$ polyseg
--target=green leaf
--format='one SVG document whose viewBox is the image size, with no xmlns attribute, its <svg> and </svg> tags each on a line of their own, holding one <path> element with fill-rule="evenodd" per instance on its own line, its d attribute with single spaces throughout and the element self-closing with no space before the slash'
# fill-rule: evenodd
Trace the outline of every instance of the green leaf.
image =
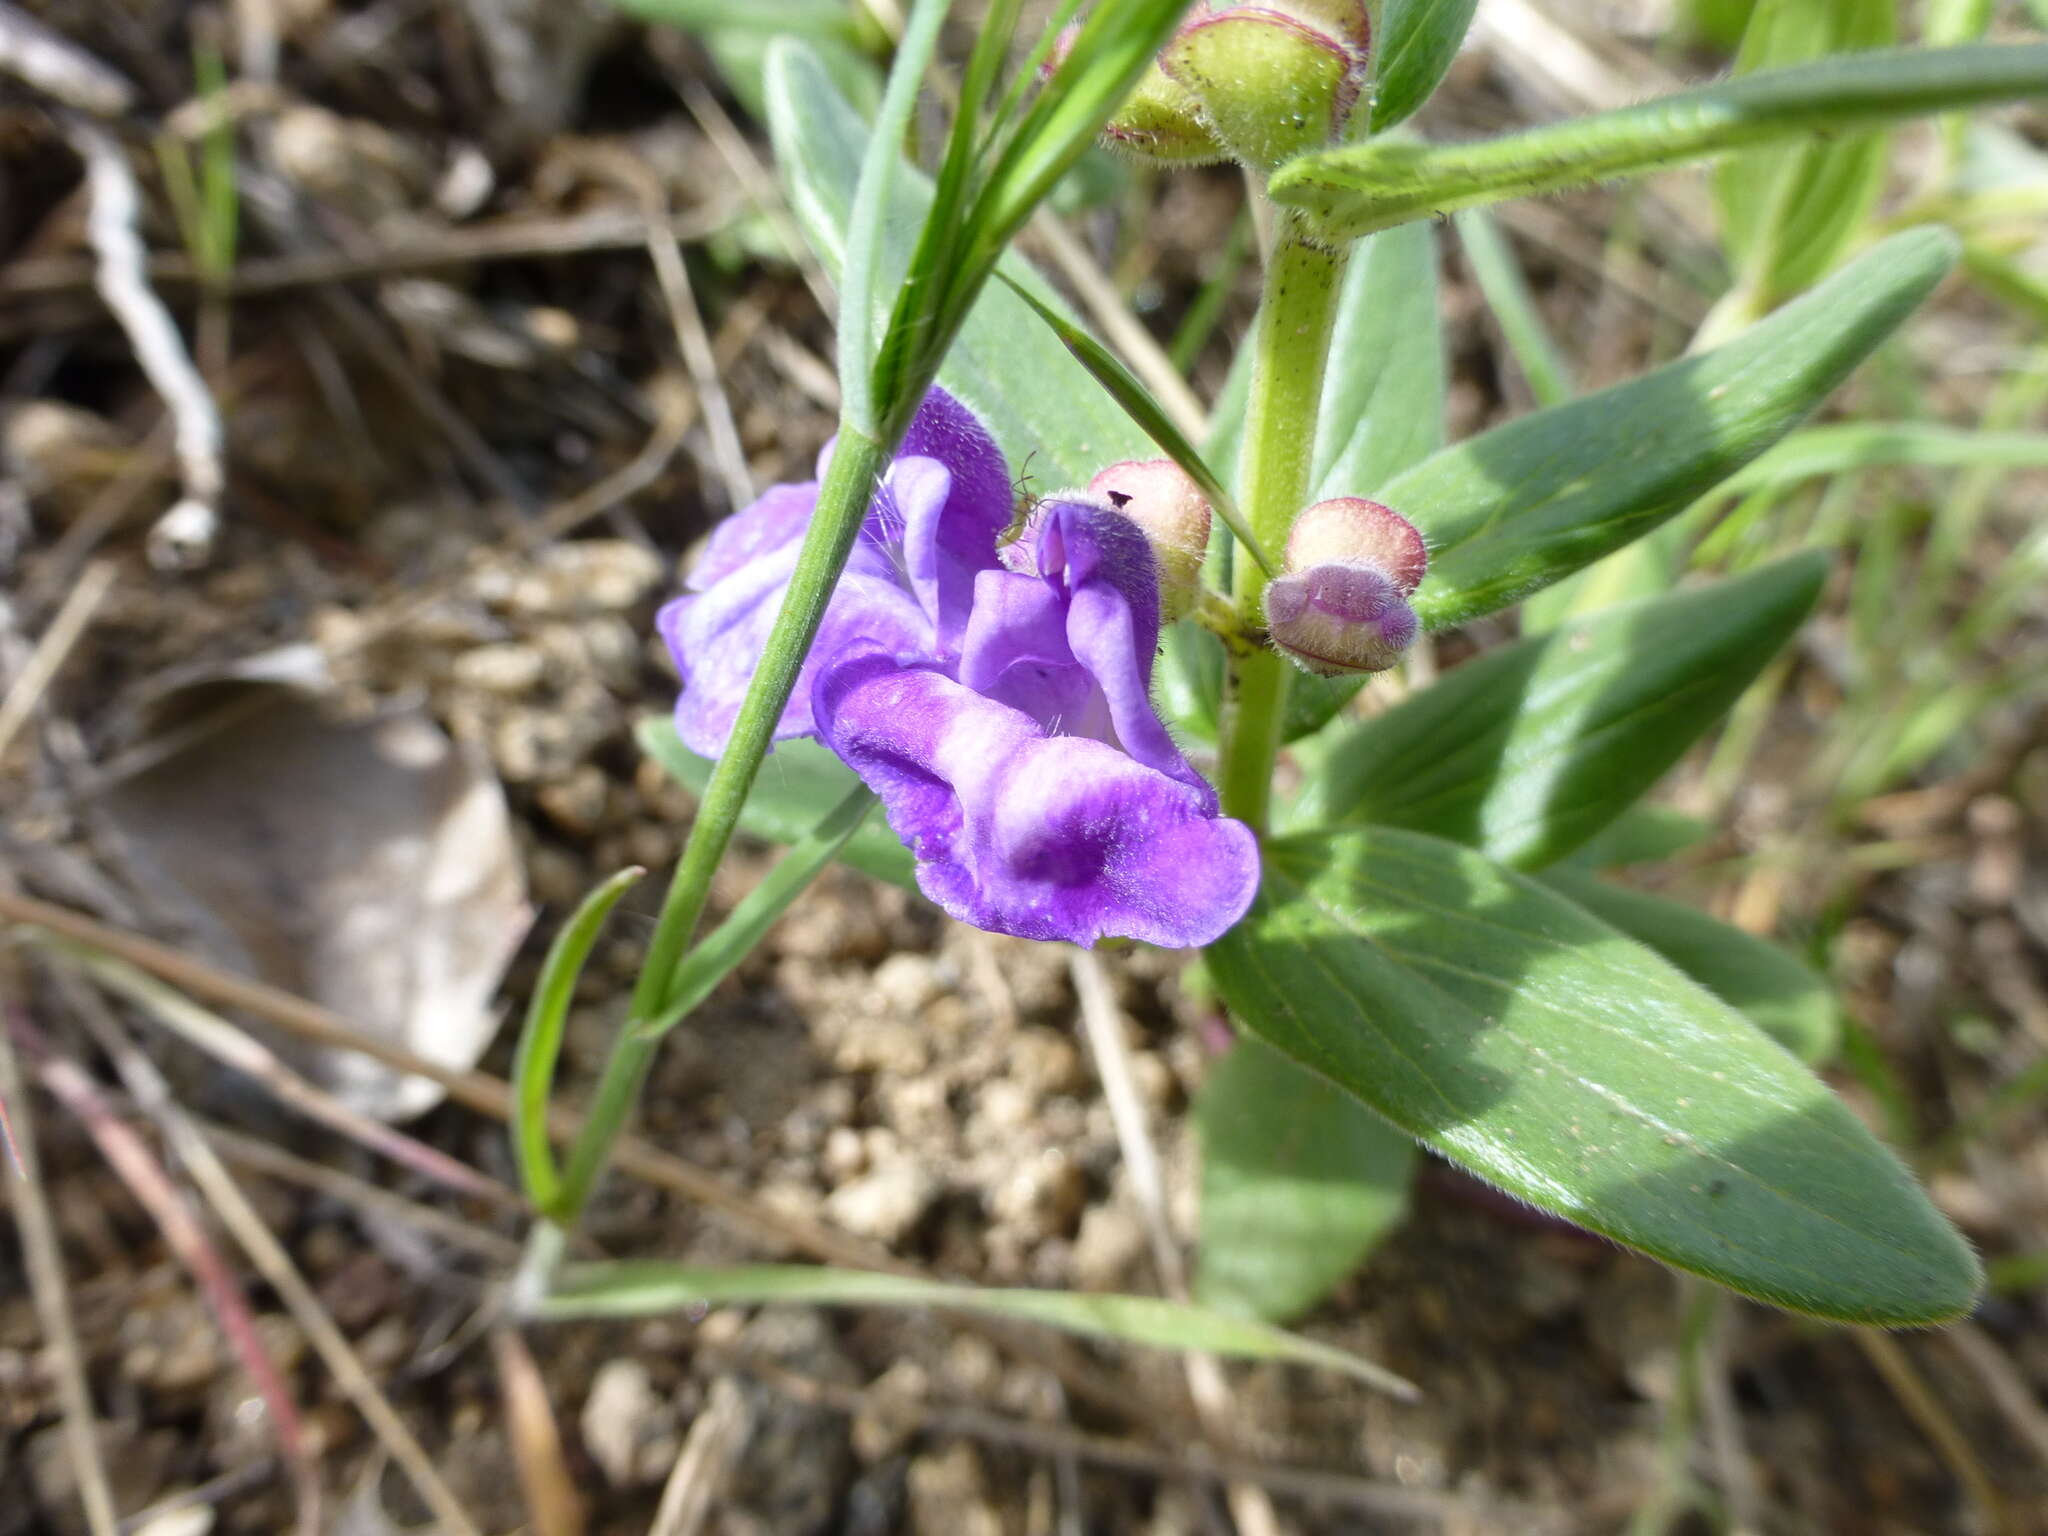
<svg viewBox="0 0 2048 1536">
<path fill-rule="evenodd" d="M 1030 477 L 1041 491 L 1084 484 L 1109 462 L 1149 456 L 1145 437 L 1014 293 L 996 286 L 983 291 L 939 373 L 939 382 L 976 412 L 995 437 L 1014 473 Z M 807 50 L 785 40 L 771 50 L 767 80 L 768 118 L 778 166 L 789 185 L 793 210 L 821 262 L 836 276 L 842 269 L 852 194 L 869 131 Z M 901 275 L 931 199 L 930 181 L 907 167 L 894 179 L 881 271 Z M 1020 258 L 1010 254 L 997 268 L 1060 313 L 1069 313 L 1053 289 Z"/>
<path fill-rule="evenodd" d="M 694 944 L 677 968 L 660 1015 L 637 1027 L 654 1036 L 666 1032 L 690 1013 L 754 950 L 766 933 L 828 863 L 841 854 L 875 805 L 875 795 L 857 783 L 830 813 L 788 850 L 713 932 Z"/>
<path fill-rule="evenodd" d="M 1512 874 L 1478 853 L 1412 832 L 1377 827 L 1268 845 L 1264 891 L 1249 918 L 1207 951 L 1210 973 L 1240 1024 L 1469 1170 L 1530 1202 L 1673 1265 L 1774 1304 L 1828 1319 L 1875 1324 L 1928 1324 L 1963 1315 L 1982 1279 L 1973 1255 L 1899 1163 L 1809 1071 L 1737 1013 L 1654 954 L 1528 877 Z"/>
<path fill-rule="evenodd" d="M 1031 308 L 1091 376 L 1158 448 L 1182 468 L 1204 493 L 1217 516 L 1270 577 L 1276 571 L 1269 554 L 1262 549 L 1221 480 L 1132 372 L 1094 337 L 1001 273 L 1006 285 Z"/>
<path fill-rule="evenodd" d="M 741 830 L 764 841 L 793 845 L 813 832 L 820 808 L 834 806 L 861 785 L 859 779 L 839 759 L 813 740 L 780 742 L 763 763 L 740 818 Z M 865 820 L 848 838 L 839 855 L 845 862 L 870 875 L 916 891 L 913 857 L 881 820 Z M 644 717 L 635 729 L 639 747 L 693 793 L 703 794 L 714 765 L 684 748 L 669 717 Z"/>
<path fill-rule="evenodd" d="M 1566 856 L 1637 799 L 1721 716 L 1794 632 L 1818 594 L 1828 566 L 1825 556 L 1807 552 L 1722 582 L 1600 612 L 1554 632 L 1487 653 L 1334 740 L 1304 749 L 1306 785 L 1287 816 L 1289 829 L 1370 822 L 1411 828 L 1469 844 L 1504 862 L 1536 869 Z"/>
<path fill-rule="evenodd" d="M 1810 428 L 1791 435 L 1719 486 L 1720 494 L 1741 495 L 1793 485 L 1803 480 L 1880 467 L 2048 468 L 2048 433 L 1970 430 L 1928 422 L 1847 422 Z"/>
<path fill-rule="evenodd" d="M 1518 419 L 1434 455 L 1390 483 L 1379 497 L 1419 526 L 1431 550 L 1430 569 L 1413 602 L 1425 625 L 1438 629 L 1498 609 L 1646 533 L 1785 435 L 1918 305 L 1956 259 L 1954 238 L 1940 229 L 1920 229 L 1889 238 L 1817 288 L 1720 347 L 1571 403 Z"/>
<path fill-rule="evenodd" d="M 1762 313 L 1816 281 L 1837 263 L 1863 229 L 1881 191 L 1886 168 L 1887 140 L 1881 133 L 1826 136 L 1735 156 L 1718 168 L 1713 185 L 1721 211 L 1724 243 L 1739 272 L 1744 304 Z M 1736 63 L 1737 75 L 1806 62 L 1849 51 L 1881 48 L 1897 43 L 1897 0 L 1763 0 L 1750 20 Z"/>
<path fill-rule="evenodd" d="M 1565 865 L 1545 871 L 1541 881 L 1607 924 L 1657 952 L 1714 995 L 1735 1008 L 1802 1061 L 1815 1065 L 1831 1057 L 1840 1041 L 1840 1013 L 1827 980 L 1783 949 L 1681 903 L 1624 888 Z"/>
<path fill-rule="evenodd" d="M 1647 173 L 1736 150 L 1923 115 L 2048 94 L 2048 44 L 1885 50 L 1847 55 L 1704 86 L 1635 107 L 1559 122 L 1501 138 L 1445 146 L 1381 139 L 1306 154 L 1278 168 L 1268 185 L 1274 201 L 1303 210 L 1327 238 L 1343 239 L 1465 207 Z"/>
<path fill-rule="evenodd" d="M 1570 855 L 1568 863 L 1583 870 L 1606 870 L 1667 860 L 1705 841 L 1714 831 L 1708 823 L 1668 805 L 1640 802 L 1629 807 Z"/>
<path fill-rule="evenodd" d="M 537 1312 L 545 1320 L 641 1317 L 718 1305 L 778 1303 L 933 1308 L 1030 1321 L 1074 1333 L 1155 1348 L 1202 1351 L 1241 1358 L 1282 1361 L 1334 1370 L 1407 1401 L 1419 1396 L 1409 1382 L 1349 1352 L 1252 1321 L 1227 1317 L 1194 1306 L 1148 1297 L 975 1287 L 886 1273 L 801 1265 L 696 1266 L 650 1260 L 564 1266 Z"/>
<path fill-rule="evenodd" d="M 1194 1103 L 1201 1158 L 1200 1244 L 1195 1299 L 1218 1311 L 1279 1322 L 1306 1312 L 1353 1271 L 1380 1239 L 1404 1217 L 1416 1153 L 1414 1141 L 1348 1095 L 1256 1039 L 1247 1036 L 1209 1069 Z"/>
<path fill-rule="evenodd" d="M 1478 0 L 1377 0 L 1372 15 L 1375 76 L 1370 128 L 1376 134 L 1406 119 L 1430 97 L 1447 71 L 1470 26 Z"/>
<path fill-rule="evenodd" d="M 548 1111 L 569 1006 L 579 977 L 608 916 L 627 890 L 646 873 L 642 868 L 634 867 L 618 872 L 588 894 L 551 943 L 533 992 L 516 1049 L 512 1069 L 513 1141 L 524 1190 L 536 1209 L 549 1213 L 559 1196 L 561 1183 L 548 1128 Z"/>
</svg>

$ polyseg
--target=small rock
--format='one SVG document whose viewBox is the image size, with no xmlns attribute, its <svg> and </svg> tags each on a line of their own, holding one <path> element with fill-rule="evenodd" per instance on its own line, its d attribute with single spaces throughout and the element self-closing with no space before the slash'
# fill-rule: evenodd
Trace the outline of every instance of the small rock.
<svg viewBox="0 0 2048 1536">
<path fill-rule="evenodd" d="M 596 832 L 603 823 L 607 807 L 609 781 L 607 775 L 594 764 L 586 763 L 575 768 L 565 777 L 546 784 L 536 791 L 535 800 L 540 809 L 560 828 L 573 836 L 586 837 Z"/>
<path fill-rule="evenodd" d="M 1094 1206 L 1083 1214 L 1072 1252 L 1072 1263 L 1075 1282 L 1082 1290 L 1106 1292 L 1122 1290 L 1147 1245 L 1143 1229 L 1135 1216 L 1120 1201 Z"/>
<path fill-rule="evenodd" d="M 213 1530 L 217 1516 L 213 1506 L 203 1501 L 165 1512 L 134 1528 L 133 1536 L 206 1536 Z"/>
<path fill-rule="evenodd" d="M 535 569 L 514 583 L 510 595 L 510 606 L 539 616 L 618 612 L 633 608 L 663 581 L 666 573 L 659 555 L 627 540 L 592 539 L 567 542 L 547 547 L 536 559 Z"/>
<path fill-rule="evenodd" d="M 918 1536 L 1004 1536 L 1001 1515 L 991 1498 L 985 1467 L 976 1446 L 959 1440 L 940 1450 L 913 1458 L 907 1475 L 912 1530 Z"/>
<path fill-rule="evenodd" d="M 614 1487 L 631 1488 L 662 1480 L 680 1448 L 674 1417 L 645 1366 L 631 1359 L 612 1359 L 597 1369 L 579 1421 L 583 1443 Z"/>
<path fill-rule="evenodd" d="M 913 1018 L 943 991 L 934 963 L 928 956 L 901 951 L 887 958 L 873 973 L 871 998 L 878 1008 L 901 1019 Z"/>
<path fill-rule="evenodd" d="M 938 1192 L 934 1180 L 918 1164 L 905 1160 L 886 1163 L 835 1191 L 824 1203 L 827 1218 L 852 1233 L 891 1245 L 908 1233 L 923 1216 Z"/>
<path fill-rule="evenodd" d="M 452 664 L 452 679 L 460 687 L 501 696 L 521 696 L 540 686 L 546 671 L 546 659 L 538 648 L 523 642 L 502 642 L 474 647 L 457 655 Z"/>
<path fill-rule="evenodd" d="M 1067 1231 L 1086 1196 L 1086 1179 L 1080 1167 L 1063 1148 L 1044 1148 L 1012 1171 L 996 1189 L 989 1204 L 996 1219 L 1027 1241 L 1037 1241 Z"/>
<path fill-rule="evenodd" d="M 864 1462 L 872 1465 L 898 1453 L 916 1431 L 919 1416 L 912 1410 L 922 1405 L 929 1392 L 929 1378 L 923 1367 L 908 1359 L 900 1359 L 872 1383 L 864 1398 L 864 1405 L 852 1422 L 850 1435 L 853 1452 Z"/>
</svg>

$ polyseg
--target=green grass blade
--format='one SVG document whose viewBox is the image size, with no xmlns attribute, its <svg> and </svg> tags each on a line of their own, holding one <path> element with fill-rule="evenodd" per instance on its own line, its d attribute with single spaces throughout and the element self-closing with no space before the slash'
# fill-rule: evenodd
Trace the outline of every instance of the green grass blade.
<svg viewBox="0 0 2048 1536">
<path fill-rule="evenodd" d="M 1268 553 L 1261 548 L 1222 481 L 1129 369 L 1089 333 L 1040 301 L 1026 289 L 999 272 L 1004 282 L 1051 328 L 1075 358 L 1161 450 L 1183 468 L 1208 497 L 1211 507 L 1269 577 L 1277 571 Z"/>
<path fill-rule="evenodd" d="M 902 162 L 897 147 L 904 139 L 949 6 L 946 0 L 916 0 L 885 87 L 882 104 L 862 164 L 849 215 L 838 324 L 838 373 L 842 394 L 842 424 L 875 438 L 883 437 L 874 391 L 878 357 L 873 321 L 881 279 L 885 221 L 892 202 L 892 183 Z M 894 325 L 886 332 L 892 341 L 901 333 Z M 940 220 L 926 220 L 927 237 Z M 906 293 L 914 284 L 914 274 L 905 280 Z"/>
<path fill-rule="evenodd" d="M 874 805 L 876 797 L 863 786 L 857 786 L 805 836 L 793 844 L 762 880 L 737 904 L 727 919 L 690 950 L 675 972 L 662 1014 L 640 1027 L 647 1034 L 664 1033 L 692 1011 L 747 957 L 772 925 L 835 857 L 858 829 Z"/>
<path fill-rule="evenodd" d="M 1793 434 L 1724 482 L 1717 490 L 1724 495 L 1746 495 L 1760 490 L 1784 488 L 1811 478 L 1830 477 L 1861 470 L 1886 467 L 2018 469 L 2048 467 L 2048 433 L 1974 430 L 1924 422 L 1879 423 L 1856 422 L 1824 425 Z"/>
<path fill-rule="evenodd" d="M 2048 95 L 2048 43 L 1871 51 L 1755 74 L 1680 93 L 1639 106 L 1553 124 L 1504 137 L 1454 146 L 1378 140 L 1301 156 L 1275 172 L 1269 190 L 1277 202 L 1304 210 L 1330 238 L 1351 238 L 1407 221 L 1514 197 L 1533 195 L 1664 169 L 1741 149 L 1921 115 Z"/>
<path fill-rule="evenodd" d="M 836 803 L 861 785 L 856 775 L 819 742 L 803 739 L 780 742 L 762 767 L 742 811 L 739 824 L 742 831 L 763 841 L 788 845 L 800 841 L 812 830 L 818 806 Z M 914 860 L 882 820 L 862 820 L 837 855 L 854 869 L 915 892 Z M 701 798 L 716 764 L 684 748 L 668 715 L 643 717 L 635 729 L 637 745 L 679 782 Z"/>
<path fill-rule="evenodd" d="M 1486 211 L 1474 208 L 1458 214 L 1455 223 L 1462 246 L 1480 290 L 1501 331 L 1508 348 L 1539 407 L 1560 406 L 1577 394 L 1568 366 L 1544 322 L 1512 248 Z"/>
<path fill-rule="evenodd" d="M 548 1113 L 568 1010 L 579 976 L 611 910 L 646 871 L 636 867 L 620 871 L 589 893 L 552 941 L 533 991 L 512 1065 L 513 1143 L 524 1189 L 535 1208 L 547 1214 L 555 1206 L 561 1186 L 548 1129 Z"/>
<path fill-rule="evenodd" d="M 1333 1370 L 1406 1401 L 1420 1396 L 1411 1383 L 1349 1352 L 1252 1321 L 1228 1317 L 1194 1306 L 1150 1297 L 977 1287 L 885 1273 L 801 1265 L 699 1266 L 652 1260 L 564 1266 L 537 1314 L 545 1320 L 646 1317 L 711 1305 L 790 1303 L 817 1305 L 934 1308 L 1029 1321 L 1078 1334 L 1155 1348 L 1207 1352 L 1239 1358 L 1289 1362 Z"/>
</svg>

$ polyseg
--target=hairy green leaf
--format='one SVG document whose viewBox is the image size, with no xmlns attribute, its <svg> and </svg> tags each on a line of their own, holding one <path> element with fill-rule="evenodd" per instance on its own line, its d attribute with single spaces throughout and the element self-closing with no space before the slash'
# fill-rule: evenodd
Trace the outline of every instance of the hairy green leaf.
<svg viewBox="0 0 2048 1536">
<path fill-rule="evenodd" d="M 1201 1156 L 1200 1244 L 1195 1293 L 1201 1303 L 1218 1311 L 1280 1322 L 1305 1312 L 1350 1274 L 1406 1211 L 1416 1152 L 1414 1141 L 1352 1097 L 1253 1037 L 1244 1037 L 1210 1068 L 1195 1098 L 1194 1115 Z"/>
<path fill-rule="evenodd" d="M 1374 93 L 1370 121 L 1372 132 L 1379 133 L 1406 119 L 1434 93 L 1469 29 L 1478 0 L 1376 0 L 1373 10 Z"/>
<path fill-rule="evenodd" d="M 1744 1014 L 1768 1035 L 1809 1065 L 1831 1058 L 1840 1040 L 1840 1012 L 1827 980 L 1779 946 L 1722 922 L 1683 903 L 1624 888 L 1567 865 L 1544 871 L 1542 881 L 1607 924 L 1659 953 L 1696 982 Z"/>
<path fill-rule="evenodd" d="M 1736 150 L 1923 115 L 2048 94 L 2048 43 L 1871 51 L 1755 74 L 1675 94 L 1640 106 L 1569 120 L 1490 140 L 1440 146 L 1384 138 L 1306 154 L 1278 168 L 1268 186 L 1275 201 L 1303 210 L 1329 239 L 1351 238 L 1408 221 L 1513 197 L 1533 195 L 1659 170 Z"/>
<path fill-rule="evenodd" d="M 1304 750 L 1306 784 L 1286 817 L 1290 829 L 1368 822 L 1406 827 L 1463 842 L 1521 868 L 1539 868 L 1568 854 L 1635 801 L 1724 713 L 1797 628 L 1819 592 L 1827 567 L 1826 557 L 1809 552 L 1721 582 L 1602 612 L 1469 661 L 1385 713 Z"/>
<path fill-rule="evenodd" d="M 1201 1351 L 1242 1358 L 1283 1361 L 1334 1370 L 1396 1397 L 1412 1401 L 1418 1394 L 1407 1381 L 1351 1353 L 1253 1321 L 1229 1317 L 1194 1306 L 1150 1297 L 977 1287 L 886 1273 L 800 1265 L 698 1266 L 647 1260 L 566 1265 L 537 1311 L 543 1319 L 644 1317 L 717 1305 L 786 1303 L 942 1309 L 1030 1321 L 1078 1334 L 1155 1348 Z"/>
<path fill-rule="evenodd" d="M 1431 550 L 1430 569 L 1413 602 L 1425 625 L 1439 629 L 1503 607 L 1645 534 L 1784 436 L 1917 306 L 1956 259 L 1955 239 L 1942 229 L 1919 229 L 1886 240 L 1820 286 L 1720 347 L 1557 408 L 1534 413 L 1444 450 L 1391 481 L 1379 497 L 1419 526 Z"/>
<path fill-rule="evenodd" d="M 1206 952 L 1210 974 L 1242 1027 L 1361 1100 L 1453 1161 L 1521 1198 L 1673 1265 L 1774 1304 L 1824 1318 L 1876 1324 L 1929 1324 L 1966 1313 L 1982 1280 L 1973 1255 L 1900 1164 L 1810 1072 L 1742 1016 L 1659 957 L 1532 879 L 1511 873 L 1474 851 L 1409 831 L 1375 828 L 1269 844 L 1262 897 L 1250 917 Z"/>
</svg>

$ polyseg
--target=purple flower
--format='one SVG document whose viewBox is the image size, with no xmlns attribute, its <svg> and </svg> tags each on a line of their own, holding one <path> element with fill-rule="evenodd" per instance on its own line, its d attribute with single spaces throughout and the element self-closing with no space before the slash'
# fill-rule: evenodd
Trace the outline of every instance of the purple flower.
<svg viewBox="0 0 2048 1536">
<path fill-rule="evenodd" d="M 1221 816 L 1215 794 L 1179 751 L 1152 709 L 1148 692 L 1160 625 L 1158 564 L 1142 531 L 1113 507 L 1077 494 L 1042 502 L 1021 538 L 998 551 L 1011 508 L 1009 477 L 992 442 L 963 406 L 934 389 L 887 473 L 777 735 L 818 735 L 878 794 L 891 826 L 916 856 L 919 886 L 953 917 L 999 932 L 1087 944 L 1112 933 L 1174 948 L 1213 941 L 1246 911 L 1258 884 L 1258 849 L 1249 828 Z M 676 719 L 685 745 L 707 757 L 722 749 L 764 644 L 818 490 L 815 482 L 776 488 L 715 531 L 682 596 L 664 610 L 659 624 L 685 679 Z"/>
</svg>

